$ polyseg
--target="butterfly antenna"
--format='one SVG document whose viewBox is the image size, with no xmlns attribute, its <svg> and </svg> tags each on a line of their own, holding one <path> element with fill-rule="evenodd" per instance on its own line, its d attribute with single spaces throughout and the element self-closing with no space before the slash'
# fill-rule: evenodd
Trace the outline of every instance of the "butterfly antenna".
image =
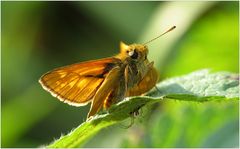
<svg viewBox="0 0 240 149">
<path fill-rule="evenodd" d="M 171 31 L 176 28 L 176 26 L 172 26 L 172 27 L 160 35 L 154 38 L 149 41 L 146 42 L 142 45 L 145 45 L 157 39 L 167 33 Z"/>
</svg>

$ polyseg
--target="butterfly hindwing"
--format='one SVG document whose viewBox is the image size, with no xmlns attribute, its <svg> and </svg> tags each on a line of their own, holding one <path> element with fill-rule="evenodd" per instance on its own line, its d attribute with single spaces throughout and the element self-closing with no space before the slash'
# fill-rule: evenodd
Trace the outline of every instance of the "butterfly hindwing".
<svg viewBox="0 0 240 149">
<path fill-rule="evenodd" d="M 98 91 L 96 93 L 93 99 L 91 106 L 91 108 L 88 114 L 88 117 L 95 115 L 104 105 L 107 101 L 108 103 L 110 99 L 112 103 L 116 102 L 111 100 L 117 100 L 116 99 L 120 93 L 118 89 L 119 89 L 119 85 L 121 81 L 120 76 L 120 71 L 121 71 L 120 67 L 114 67 L 108 74 L 105 79 Z"/>
<path fill-rule="evenodd" d="M 137 96 L 142 94 L 148 91 L 154 87 L 158 80 L 158 75 L 157 70 L 153 67 L 152 67 L 143 78 L 141 81 L 132 88 L 127 91 L 127 96 Z"/>
</svg>

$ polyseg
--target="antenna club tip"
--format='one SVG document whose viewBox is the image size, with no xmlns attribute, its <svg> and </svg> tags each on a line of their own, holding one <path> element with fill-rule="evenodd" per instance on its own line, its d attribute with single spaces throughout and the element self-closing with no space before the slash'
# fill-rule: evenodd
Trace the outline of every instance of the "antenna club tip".
<svg viewBox="0 0 240 149">
<path fill-rule="evenodd" d="M 175 24 L 174 26 L 173 26 L 169 29 L 170 31 L 176 28 Z"/>
</svg>

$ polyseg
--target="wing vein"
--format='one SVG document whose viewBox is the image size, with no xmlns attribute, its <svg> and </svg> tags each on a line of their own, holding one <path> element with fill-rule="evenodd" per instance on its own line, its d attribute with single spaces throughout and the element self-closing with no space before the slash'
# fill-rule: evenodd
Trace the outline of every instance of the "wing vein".
<svg viewBox="0 0 240 149">
<path fill-rule="evenodd" d="M 74 80 L 78 79 L 78 80 L 67 92 L 63 95 L 63 99 L 64 97 L 67 101 L 68 100 L 72 101 L 65 96 L 73 89 L 76 84 L 80 79 L 78 78 L 75 79 L 70 82 L 76 81 Z"/>
<path fill-rule="evenodd" d="M 60 93 L 65 90 L 66 87 L 71 83 L 77 79 L 79 78 L 76 78 L 78 77 L 74 78 L 70 81 L 68 82 L 70 83 L 67 83 L 63 86 L 65 87 L 63 87 L 59 90 L 59 94 Z M 58 93 L 57 98 L 60 96 L 63 98 L 64 98 L 64 96 L 60 94 L 59 95 Z M 72 88 L 70 88 L 67 92 L 71 89 Z"/>
</svg>

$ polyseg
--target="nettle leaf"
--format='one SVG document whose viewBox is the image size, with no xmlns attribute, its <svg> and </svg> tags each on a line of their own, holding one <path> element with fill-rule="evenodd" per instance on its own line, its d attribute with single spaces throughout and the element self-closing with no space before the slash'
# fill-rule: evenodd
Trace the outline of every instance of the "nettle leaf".
<svg viewBox="0 0 240 149">
<path fill-rule="evenodd" d="M 90 120 L 83 123 L 68 134 L 62 137 L 46 147 L 55 148 L 59 147 L 63 148 L 72 147 L 77 147 L 81 146 L 103 128 L 120 122 L 131 116 L 133 112 L 138 111 L 141 107 L 158 102 L 162 100 L 173 100 L 188 101 L 197 102 L 216 101 L 239 100 L 239 75 L 227 72 L 209 73 L 209 70 L 200 70 L 184 76 L 173 78 L 168 79 L 157 84 L 156 87 L 144 96 L 129 97 L 122 101 L 112 106 L 109 110 L 95 116 Z"/>
</svg>

